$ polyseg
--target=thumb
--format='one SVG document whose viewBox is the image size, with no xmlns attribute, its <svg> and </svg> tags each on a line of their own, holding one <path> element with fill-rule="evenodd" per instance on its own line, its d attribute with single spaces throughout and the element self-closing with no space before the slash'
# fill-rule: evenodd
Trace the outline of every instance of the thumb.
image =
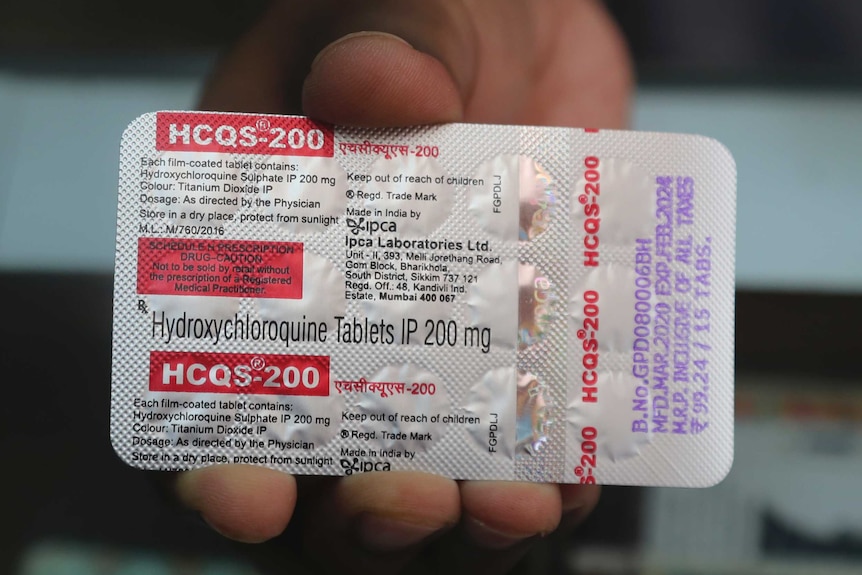
<svg viewBox="0 0 862 575">
<path fill-rule="evenodd" d="M 322 121 L 346 125 L 389 126 L 447 122 L 461 119 L 464 102 L 471 88 L 475 40 L 470 18 L 460 1 L 440 2 L 424 0 L 324 0 L 313 3 L 284 0 L 276 3 L 221 62 L 202 96 L 201 108 L 208 109 L 279 113 L 304 113 Z"/>
<path fill-rule="evenodd" d="M 401 37 L 381 32 L 358 32 L 344 36 L 326 47 L 313 62 L 302 92 L 302 107 L 306 114 L 335 124 L 377 126 L 398 126 L 459 121 L 462 116 L 462 100 L 454 80 L 442 63 L 431 55 L 416 50 Z"/>
</svg>

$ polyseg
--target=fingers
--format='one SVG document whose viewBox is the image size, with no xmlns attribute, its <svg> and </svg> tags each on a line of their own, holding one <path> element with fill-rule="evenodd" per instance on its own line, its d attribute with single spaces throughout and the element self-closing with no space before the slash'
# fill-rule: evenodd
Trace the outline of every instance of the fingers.
<svg viewBox="0 0 862 575">
<path fill-rule="evenodd" d="M 460 498 L 457 485 L 454 481 L 437 476 L 413 472 L 362 474 L 333 481 L 305 482 L 302 515 L 306 523 L 293 530 L 293 535 L 303 539 L 302 544 L 306 551 L 302 563 L 317 564 L 327 570 L 359 567 L 360 573 L 373 568 L 378 573 L 397 572 L 428 544 L 457 524 L 460 514 Z M 297 498 L 297 483 L 293 476 L 265 468 L 239 465 L 222 465 L 181 473 L 176 481 L 175 490 L 181 503 L 198 512 L 213 529 L 227 537 L 244 543 L 260 543 L 276 537 L 283 532 L 293 517 Z"/>
<path fill-rule="evenodd" d="M 506 548 L 536 535 L 543 535 L 555 530 L 560 520 L 561 506 L 560 491 L 556 485 L 481 481 L 472 481 L 461 484 L 461 494 L 464 511 L 463 525 L 470 538 L 481 547 L 489 549 L 501 549 Z"/>
<path fill-rule="evenodd" d="M 598 500 L 599 488 L 592 486 L 473 481 L 459 484 L 441 477 L 412 472 L 362 474 L 335 481 L 306 501 L 304 539 L 307 560 L 320 563 L 329 570 L 363 567 L 382 573 L 397 573 L 417 557 L 422 564 L 432 560 L 453 573 L 502 573 L 514 565 L 537 539 L 555 530 L 562 519 L 563 526 L 573 527 L 588 515 Z M 182 503 L 198 512 L 218 532 L 239 542 L 258 543 L 279 536 L 293 516 L 298 487 L 292 476 L 264 468 L 234 465 L 206 468 L 180 474 L 175 488 Z M 418 556 L 433 544 L 435 557 Z"/>
<path fill-rule="evenodd" d="M 468 481 L 460 484 L 462 515 L 458 529 L 444 539 L 431 557 L 423 557 L 424 562 L 436 562 L 437 572 L 464 573 L 503 573 L 508 571 L 529 549 L 537 539 L 555 530 L 560 520 L 561 508 L 560 491 L 556 485 L 489 481 Z"/>
<path fill-rule="evenodd" d="M 499 2 L 495 0 L 367 0 L 303 2 L 285 0 L 278 2 L 222 63 L 205 91 L 201 104 L 205 109 L 304 113 L 328 122 L 353 125 L 382 126 L 458 121 L 584 126 L 607 128 L 625 125 L 633 75 L 623 39 L 599 2 L 592 0 L 544 0 Z"/>
<path fill-rule="evenodd" d="M 553 531 L 559 522 L 561 510 L 560 490 L 553 485 L 494 482 L 464 482 L 460 487 L 453 481 L 437 476 L 411 472 L 355 475 L 330 483 L 330 488 L 315 494 L 304 510 L 308 523 L 304 528 L 306 557 L 330 570 L 347 568 L 374 569 L 379 573 L 398 572 L 427 547 L 460 523 L 459 528 L 444 541 L 439 550 L 441 561 L 448 561 L 456 572 L 502 572 L 522 556 L 532 539 Z M 234 540 L 251 543 L 262 542 L 280 534 L 292 517 L 297 493 L 295 479 L 291 476 L 265 468 L 229 465 L 182 473 L 175 488 L 182 503 L 195 510 L 218 532 Z"/>
<path fill-rule="evenodd" d="M 329 493 L 325 493 L 307 510 L 308 524 L 306 530 L 305 547 L 310 557 L 315 557 L 329 570 L 349 569 L 361 572 L 389 573 L 398 571 L 426 546 L 457 524 L 460 514 L 460 498 L 457 485 L 454 481 L 437 476 L 414 472 L 391 472 L 355 475 L 335 482 Z"/>
<path fill-rule="evenodd" d="M 540 539 L 561 528 L 571 529 L 585 518 L 597 502 L 599 489 L 593 486 L 536 484 L 488 481 L 468 481 L 460 484 L 462 514 L 458 527 L 424 550 L 404 571 L 413 573 L 444 572 L 454 574 L 507 573 Z"/>
<path fill-rule="evenodd" d="M 177 480 L 175 489 L 180 501 L 188 507 L 199 512 L 204 520 L 220 533 L 234 540 L 250 543 L 259 543 L 275 537 L 283 531 L 292 517 L 297 497 L 296 483 L 293 477 L 280 472 L 264 468 L 240 465 L 225 465 L 211 467 L 182 473 Z"/>
</svg>

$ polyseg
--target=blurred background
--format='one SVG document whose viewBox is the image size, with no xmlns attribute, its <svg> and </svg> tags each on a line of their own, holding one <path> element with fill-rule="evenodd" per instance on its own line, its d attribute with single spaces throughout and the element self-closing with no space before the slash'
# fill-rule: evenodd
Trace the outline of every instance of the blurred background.
<svg viewBox="0 0 862 575">
<path fill-rule="evenodd" d="M 708 490 L 607 488 L 594 516 L 570 538 L 553 537 L 519 566 L 519 572 L 613 574 L 862 573 L 862 390 L 858 365 L 862 352 L 862 173 L 862 3 L 851 0 L 613 0 L 607 2 L 632 46 L 639 78 L 632 123 L 636 129 L 699 133 L 719 139 L 733 151 L 738 167 L 736 461 L 728 479 Z M 0 299 L 6 306 L 0 315 L 0 455 L 6 488 L 0 499 L 0 572 L 19 574 L 260 574 L 240 551 L 164 501 L 143 474 L 116 460 L 108 441 L 112 277 L 115 231 L 118 140 L 128 122 L 145 111 L 191 108 L 216 58 L 259 13 L 265 1 L 151 0 L 143 5 L 102 0 L 0 1 Z"/>
</svg>

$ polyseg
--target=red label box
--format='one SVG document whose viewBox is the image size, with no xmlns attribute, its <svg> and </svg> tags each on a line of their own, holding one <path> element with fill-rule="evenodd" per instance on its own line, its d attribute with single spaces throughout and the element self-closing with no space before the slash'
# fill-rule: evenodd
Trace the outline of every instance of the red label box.
<svg viewBox="0 0 862 575">
<path fill-rule="evenodd" d="M 200 295 L 204 296 L 301 299 L 303 294 L 303 243 L 231 240 L 213 240 L 174 238 L 138 238 L 137 293 L 142 294 L 169 295 Z"/>
<path fill-rule="evenodd" d="M 208 152 L 242 154 L 332 157 L 334 152 L 333 131 L 330 126 L 300 117 L 195 112 L 158 112 L 156 126 L 156 149 L 160 151 L 191 152 Z"/>
<path fill-rule="evenodd" d="M 149 390 L 153 392 L 184 392 L 265 395 L 306 396 L 330 396 L 330 358 L 325 356 L 188 352 L 151 351 L 150 355 Z"/>
</svg>

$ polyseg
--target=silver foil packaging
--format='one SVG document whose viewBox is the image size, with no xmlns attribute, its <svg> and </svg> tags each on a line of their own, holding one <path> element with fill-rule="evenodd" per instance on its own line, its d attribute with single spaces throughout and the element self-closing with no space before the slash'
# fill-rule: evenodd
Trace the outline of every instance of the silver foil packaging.
<svg viewBox="0 0 862 575">
<path fill-rule="evenodd" d="M 147 469 L 187 469 L 221 463 L 251 463 L 300 474 L 339 475 L 409 468 L 459 478 L 640 485 L 706 486 L 723 479 L 733 458 L 733 370 L 735 165 L 725 147 L 700 136 L 581 129 L 461 124 L 386 130 L 332 127 L 300 117 L 192 112 L 159 112 L 138 117 L 122 135 L 115 281 L 111 437 L 115 450 L 128 464 Z"/>
</svg>

